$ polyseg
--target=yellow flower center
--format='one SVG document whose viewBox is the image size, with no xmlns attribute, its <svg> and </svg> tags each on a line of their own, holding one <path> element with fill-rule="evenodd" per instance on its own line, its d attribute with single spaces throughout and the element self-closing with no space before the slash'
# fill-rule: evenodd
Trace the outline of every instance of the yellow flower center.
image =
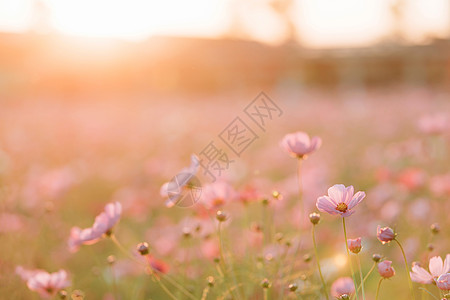
<svg viewBox="0 0 450 300">
<path fill-rule="evenodd" d="M 336 210 L 340 211 L 340 212 L 344 213 L 346 212 L 348 208 L 347 204 L 343 203 L 339 203 L 336 208 Z"/>
</svg>

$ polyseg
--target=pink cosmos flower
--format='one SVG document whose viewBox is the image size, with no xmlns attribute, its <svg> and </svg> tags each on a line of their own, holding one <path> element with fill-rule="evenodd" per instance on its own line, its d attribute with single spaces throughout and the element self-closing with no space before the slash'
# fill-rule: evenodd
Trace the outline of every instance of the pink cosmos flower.
<svg viewBox="0 0 450 300">
<path fill-rule="evenodd" d="M 197 172 L 200 165 L 199 159 L 194 153 L 191 157 L 191 162 L 190 166 L 181 170 L 176 176 L 176 180 L 172 180 L 163 184 L 160 190 L 160 195 L 165 198 L 168 198 L 166 202 L 166 207 L 172 207 L 177 204 L 177 202 L 182 195 L 185 189 L 189 188 L 189 184 L 191 180 Z"/>
<path fill-rule="evenodd" d="M 294 133 L 288 134 L 284 137 L 280 144 L 282 148 L 293 156 L 299 158 L 306 158 L 306 156 L 320 148 L 322 142 L 321 138 L 315 136 L 311 140 L 308 134 L 299 131 Z"/>
<path fill-rule="evenodd" d="M 345 294 L 349 295 L 349 296 L 355 292 L 355 289 L 353 281 L 350 277 L 341 277 L 334 281 L 331 287 L 331 295 L 334 297 L 338 298 Z"/>
<path fill-rule="evenodd" d="M 381 277 L 382 276 L 384 278 L 389 278 L 395 275 L 395 271 L 393 267 L 391 266 L 392 262 L 393 261 L 391 261 L 386 260 L 379 263 L 378 264 L 378 271 Z"/>
<path fill-rule="evenodd" d="M 436 281 L 437 287 L 442 290 L 446 290 L 446 291 L 450 290 L 450 273 L 445 273 L 447 274 L 442 274 Z"/>
<path fill-rule="evenodd" d="M 207 209 L 216 209 L 222 207 L 226 203 L 236 198 L 237 194 L 230 184 L 224 181 L 218 181 L 204 186 L 202 192 L 201 201 Z"/>
<path fill-rule="evenodd" d="M 41 297 L 46 298 L 52 297 L 59 291 L 67 287 L 71 284 L 66 271 L 60 270 L 54 273 L 49 273 L 43 270 L 38 269 L 36 270 L 27 270 L 20 266 L 16 267 L 16 273 L 26 282 L 29 289 L 38 293 Z"/>
<path fill-rule="evenodd" d="M 434 282 L 442 275 L 450 272 L 450 254 L 447 254 L 444 262 L 441 257 L 437 256 L 431 258 L 429 262 L 429 272 L 415 263 L 412 268 L 412 272 L 410 274 L 412 281 L 424 284 L 430 284 Z"/>
<path fill-rule="evenodd" d="M 396 236 L 396 235 L 393 229 L 389 227 L 383 227 L 383 228 L 379 225 L 378 224 L 377 231 L 377 236 L 378 240 L 384 244 L 388 243 L 393 240 Z"/>
<path fill-rule="evenodd" d="M 328 196 L 322 196 L 317 199 L 316 205 L 318 209 L 322 212 L 326 212 L 332 215 L 336 215 L 338 214 L 344 217 L 348 217 L 354 213 L 353 208 L 362 201 L 365 196 L 365 193 L 360 191 L 354 194 L 354 190 L 353 186 L 346 187 L 341 184 L 336 184 L 328 189 Z"/>
<path fill-rule="evenodd" d="M 361 241 L 362 240 L 361 237 L 359 237 L 355 239 L 348 239 L 347 242 L 348 247 L 351 252 L 356 254 L 360 252 L 362 248 Z"/>
<path fill-rule="evenodd" d="M 122 205 L 118 202 L 106 204 L 104 211 L 101 214 L 97 216 L 93 225 L 91 228 L 82 229 L 78 227 L 73 227 L 68 242 L 69 249 L 73 252 L 77 251 L 82 244 L 88 245 L 96 243 L 99 240 L 105 235 L 109 235 L 112 233 L 112 229 L 118 222 L 120 218 L 122 210 Z"/>
</svg>

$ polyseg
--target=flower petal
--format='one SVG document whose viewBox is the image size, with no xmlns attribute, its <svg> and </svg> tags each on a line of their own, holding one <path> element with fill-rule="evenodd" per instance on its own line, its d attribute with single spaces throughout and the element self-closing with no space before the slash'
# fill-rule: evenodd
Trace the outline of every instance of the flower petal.
<svg viewBox="0 0 450 300">
<path fill-rule="evenodd" d="M 339 214 L 338 213 L 335 208 L 336 208 L 336 204 L 327 196 L 322 196 L 317 199 L 316 206 L 319 210 L 319 211 L 326 212 L 333 215 Z"/>
<path fill-rule="evenodd" d="M 445 259 L 443 269 L 443 273 L 450 273 L 450 254 L 447 254 Z"/>
<path fill-rule="evenodd" d="M 365 192 L 362 192 L 360 191 L 356 193 L 351 200 L 348 205 L 348 209 L 350 210 L 360 203 L 365 197 Z"/>
<path fill-rule="evenodd" d="M 344 194 L 346 190 L 345 186 L 342 184 L 337 184 L 335 185 L 334 185 L 328 189 L 328 195 L 333 201 L 336 205 L 339 203 L 343 202 L 344 198 Z"/>
<path fill-rule="evenodd" d="M 414 265 L 412 268 L 412 272 L 410 272 L 410 274 L 412 281 L 425 284 L 430 284 L 433 282 L 433 278 L 430 273 L 429 274 L 426 270 L 419 266 L 418 265 Z"/>
<path fill-rule="evenodd" d="M 442 258 L 438 256 L 434 256 L 436 257 L 432 257 L 429 262 L 429 268 L 430 272 L 433 276 L 438 277 L 442 274 L 443 274 L 443 270 L 444 266 Z"/>
</svg>

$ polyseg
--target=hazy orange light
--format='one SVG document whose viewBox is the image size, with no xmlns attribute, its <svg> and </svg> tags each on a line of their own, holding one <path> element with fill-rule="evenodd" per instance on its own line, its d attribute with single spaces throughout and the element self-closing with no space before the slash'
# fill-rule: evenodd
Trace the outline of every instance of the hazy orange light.
<svg viewBox="0 0 450 300">
<path fill-rule="evenodd" d="M 49 0 L 52 17 L 52 23 L 55 28 L 63 33 L 76 35 L 108 37 L 116 37 L 132 39 L 144 38 L 154 34 L 164 34 L 213 36 L 219 34 L 223 23 L 223 14 L 222 5 L 217 1 L 199 0 L 186 1 L 168 0 L 161 1 L 149 0 L 131 0 L 127 1 L 119 0 Z"/>
</svg>

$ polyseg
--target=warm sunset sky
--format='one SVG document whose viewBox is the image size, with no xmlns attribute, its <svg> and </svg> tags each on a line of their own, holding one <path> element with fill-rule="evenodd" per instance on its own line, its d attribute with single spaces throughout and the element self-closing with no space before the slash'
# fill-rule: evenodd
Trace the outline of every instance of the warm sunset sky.
<svg viewBox="0 0 450 300">
<path fill-rule="evenodd" d="M 229 26 L 232 11 L 241 17 L 241 27 L 253 38 L 271 43 L 275 43 L 283 39 L 286 27 L 280 16 L 273 12 L 268 4 L 271 0 L 102 0 L 41 0 L 47 7 L 51 27 L 62 33 L 75 35 L 117 37 L 129 39 L 141 39 L 156 34 L 203 36 L 213 37 L 223 35 Z M 294 0 L 294 5 L 291 11 L 291 15 L 298 28 L 300 38 L 304 44 L 313 47 L 354 46 L 367 45 L 388 34 L 392 27 L 393 21 L 389 7 L 395 0 Z M 415 41 L 421 41 L 424 37 L 432 35 L 440 37 L 450 36 L 450 0 L 404 0 L 405 5 L 404 10 L 403 27 L 408 38 Z M 37 17 L 35 13 L 39 0 L 0 0 L 0 31 L 18 31 L 27 30 Z"/>
</svg>

